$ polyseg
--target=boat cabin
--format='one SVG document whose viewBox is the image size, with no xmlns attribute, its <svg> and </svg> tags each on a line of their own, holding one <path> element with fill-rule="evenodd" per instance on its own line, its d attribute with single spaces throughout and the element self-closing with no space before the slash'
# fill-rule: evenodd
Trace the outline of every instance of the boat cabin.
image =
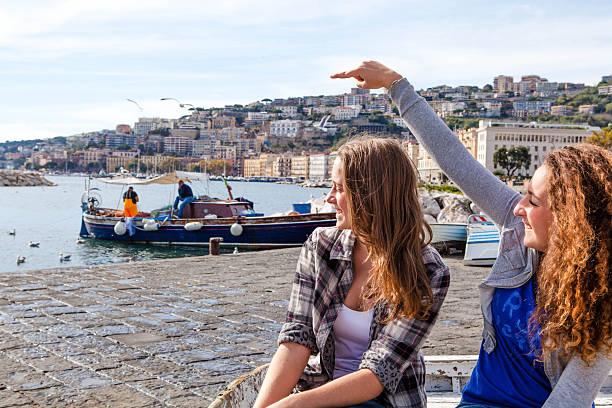
<svg viewBox="0 0 612 408">
<path fill-rule="evenodd" d="M 230 218 L 240 216 L 252 216 L 256 215 L 260 216 L 264 214 L 257 214 L 253 212 L 250 202 L 236 201 L 202 201 L 196 200 L 185 207 L 183 211 L 182 218 L 192 219 L 193 218 Z M 170 214 L 170 210 L 159 211 L 159 216 L 163 217 Z"/>
</svg>

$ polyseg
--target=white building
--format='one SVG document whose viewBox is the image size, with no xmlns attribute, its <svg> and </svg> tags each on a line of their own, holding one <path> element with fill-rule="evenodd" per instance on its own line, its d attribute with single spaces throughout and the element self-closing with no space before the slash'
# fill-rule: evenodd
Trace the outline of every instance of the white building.
<svg viewBox="0 0 612 408">
<path fill-rule="evenodd" d="M 329 156 L 328 154 L 315 154 L 309 156 L 309 173 L 308 178 L 311 180 L 324 180 L 329 178 L 328 170 Z"/>
<path fill-rule="evenodd" d="M 557 124 L 500 122 L 491 120 L 480 120 L 477 132 L 478 136 L 477 159 L 481 164 L 491 171 L 498 169 L 493 164 L 493 153 L 503 147 L 510 149 L 514 147 L 524 146 L 528 148 L 531 155 L 531 164 L 526 176 L 532 176 L 535 170 L 541 166 L 547 154 L 555 149 L 583 142 L 595 131 L 599 131 L 601 128 L 585 125 L 569 124 L 571 125 Z"/>
<path fill-rule="evenodd" d="M 336 120 L 350 120 L 354 118 L 358 117 L 362 107 L 335 107 L 332 112 Z"/>
<path fill-rule="evenodd" d="M 298 134 L 301 127 L 301 122 L 298 120 L 289 120 L 288 119 L 284 120 L 270 121 L 270 136 L 274 137 L 295 138 Z"/>
<path fill-rule="evenodd" d="M 189 150 L 189 138 L 180 136 L 173 136 L 169 137 L 164 137 L 164 152 L 169 153 L 175 153 L 181 155 L 186 155 Z"/>
</svg>

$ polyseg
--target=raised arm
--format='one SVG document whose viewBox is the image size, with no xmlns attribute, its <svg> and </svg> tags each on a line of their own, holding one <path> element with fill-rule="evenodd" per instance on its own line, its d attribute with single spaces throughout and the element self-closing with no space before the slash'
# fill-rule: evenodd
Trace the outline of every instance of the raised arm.
<svg viewBox="0 0 612 408">
<path fill-rule="evenodd" d="M 502 182 L 473 158 L 459 140 L 426 102 L 423 98 L 418 95 L 408 81 L 396 72 L 375 61 L 366 61 L 353 70 L 333 74 L 331 78 L 345 78 L 354 77 L 358 82 L 356 86 L 367 89 L 387 88 L 392 99 L 398 106 L 401 115 L 414 135 L 435 160 L 446 175 L 455 182 L 468 197 L 472 200 L 499 225 L 504 225 L 513 217 L 512 212 L 515 205 L 520 199 L 520 195 Z"/>
</svg>

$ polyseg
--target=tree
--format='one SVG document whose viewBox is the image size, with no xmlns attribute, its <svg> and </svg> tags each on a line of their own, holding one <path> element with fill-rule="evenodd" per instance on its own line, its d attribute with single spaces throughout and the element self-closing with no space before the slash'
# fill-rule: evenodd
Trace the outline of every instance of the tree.
<svg viewBox="0 0 612 408">
<path fill-rule="evenodd" d="M 493 90 L 493 89 L 492 85 L 488 84 L 486 84 L 485 86 L 484 84 L 483 91 L 489 92 L 492 92 Z"/>
<path fill-rule="evenodd" d="M 232 169 L 232 164 L 224 160 L 212 160 L 208 162 L 207 163 L 207 170 L 209 174 L 218 175 L 219 175 L 223 174 L 224 166 L 226 171 L 231 173 Z"/>
<path fill-rule="evenodd" d="M 612 126 L 607 126 L 609 127 L 605 127 L 600 131 L 594 131 L 591 136 L 587 140 L 587 142 L 603 147 L 607 149 L 612 149 Z"/>
<path fill-rule="evenodd" d="M 523 168 L 528 169 L 531 163 L 531 157 L 528 148 L 524 146 L 520 146 L 518 147 L 514 147 L 508 150 L 504 147 L 501 148 L 494 152 L 493 160 L 495 165 L 501 167 L 506 170 L 507 178 L 512 179 L 515 173 Z"/>
<path fill-rule="evenodd" d="M 174 158 L 168 158 L 163 161 L 159 164 L 158 168 L 164 172 L 168 172 L 176 170 L 180 170 L 182 167 L 182 163 L 180 159 Z"/>
<path fill-rule="evenodd" d="M 497 169 L 493 171 L 493 174 L 499 178 L 503 180 L 505 177 L 505 172 L 503 170 Z"/>
</svg>

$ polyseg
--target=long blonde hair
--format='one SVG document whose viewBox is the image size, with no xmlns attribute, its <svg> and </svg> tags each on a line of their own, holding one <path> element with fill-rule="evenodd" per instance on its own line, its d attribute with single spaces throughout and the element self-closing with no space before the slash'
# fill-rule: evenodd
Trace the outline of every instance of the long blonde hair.
<svg viewBox="0 0 612 408">
<path fill-rule="evenodd" d="M 548 197 L 553 218 L 548 246 L 538 272 L 538 289 L 535 314 L 531 322 L 537 322 L 542 333 L 542 353 L 545 360 L 552 351 L 558 349 L 564 354 L 579 355 L 586 363 L 593 362 L 598 351 L 611 352 L 612 338 L 612 294 L 610 287 L 612 260 L 612 152 L 593 145 L 584 144 L 563 148 L 552 152 L 543 163 L 549 168 Z"/>
<path fill-rule="evenodd" d="M 352 230 L 359 241 L 365 245 L 373 266 L 369 277 L 365 296 L 379 302 L 384 302 L 390 307 L 386 322 L 398 317 L 425 319 L 433 302 L 433 295 L 422 257 L 422 249 L 430 242 L 431 230 L 424 220 L 417 193 L 418 181 L 416 168 L 398 141 L 390 139 L 366 138 L 362 137 L 344 144 L 338 151 L 338 156 L 342 163 L 344 174 L 344 182 L 351 219 Z"/>
</svg>

